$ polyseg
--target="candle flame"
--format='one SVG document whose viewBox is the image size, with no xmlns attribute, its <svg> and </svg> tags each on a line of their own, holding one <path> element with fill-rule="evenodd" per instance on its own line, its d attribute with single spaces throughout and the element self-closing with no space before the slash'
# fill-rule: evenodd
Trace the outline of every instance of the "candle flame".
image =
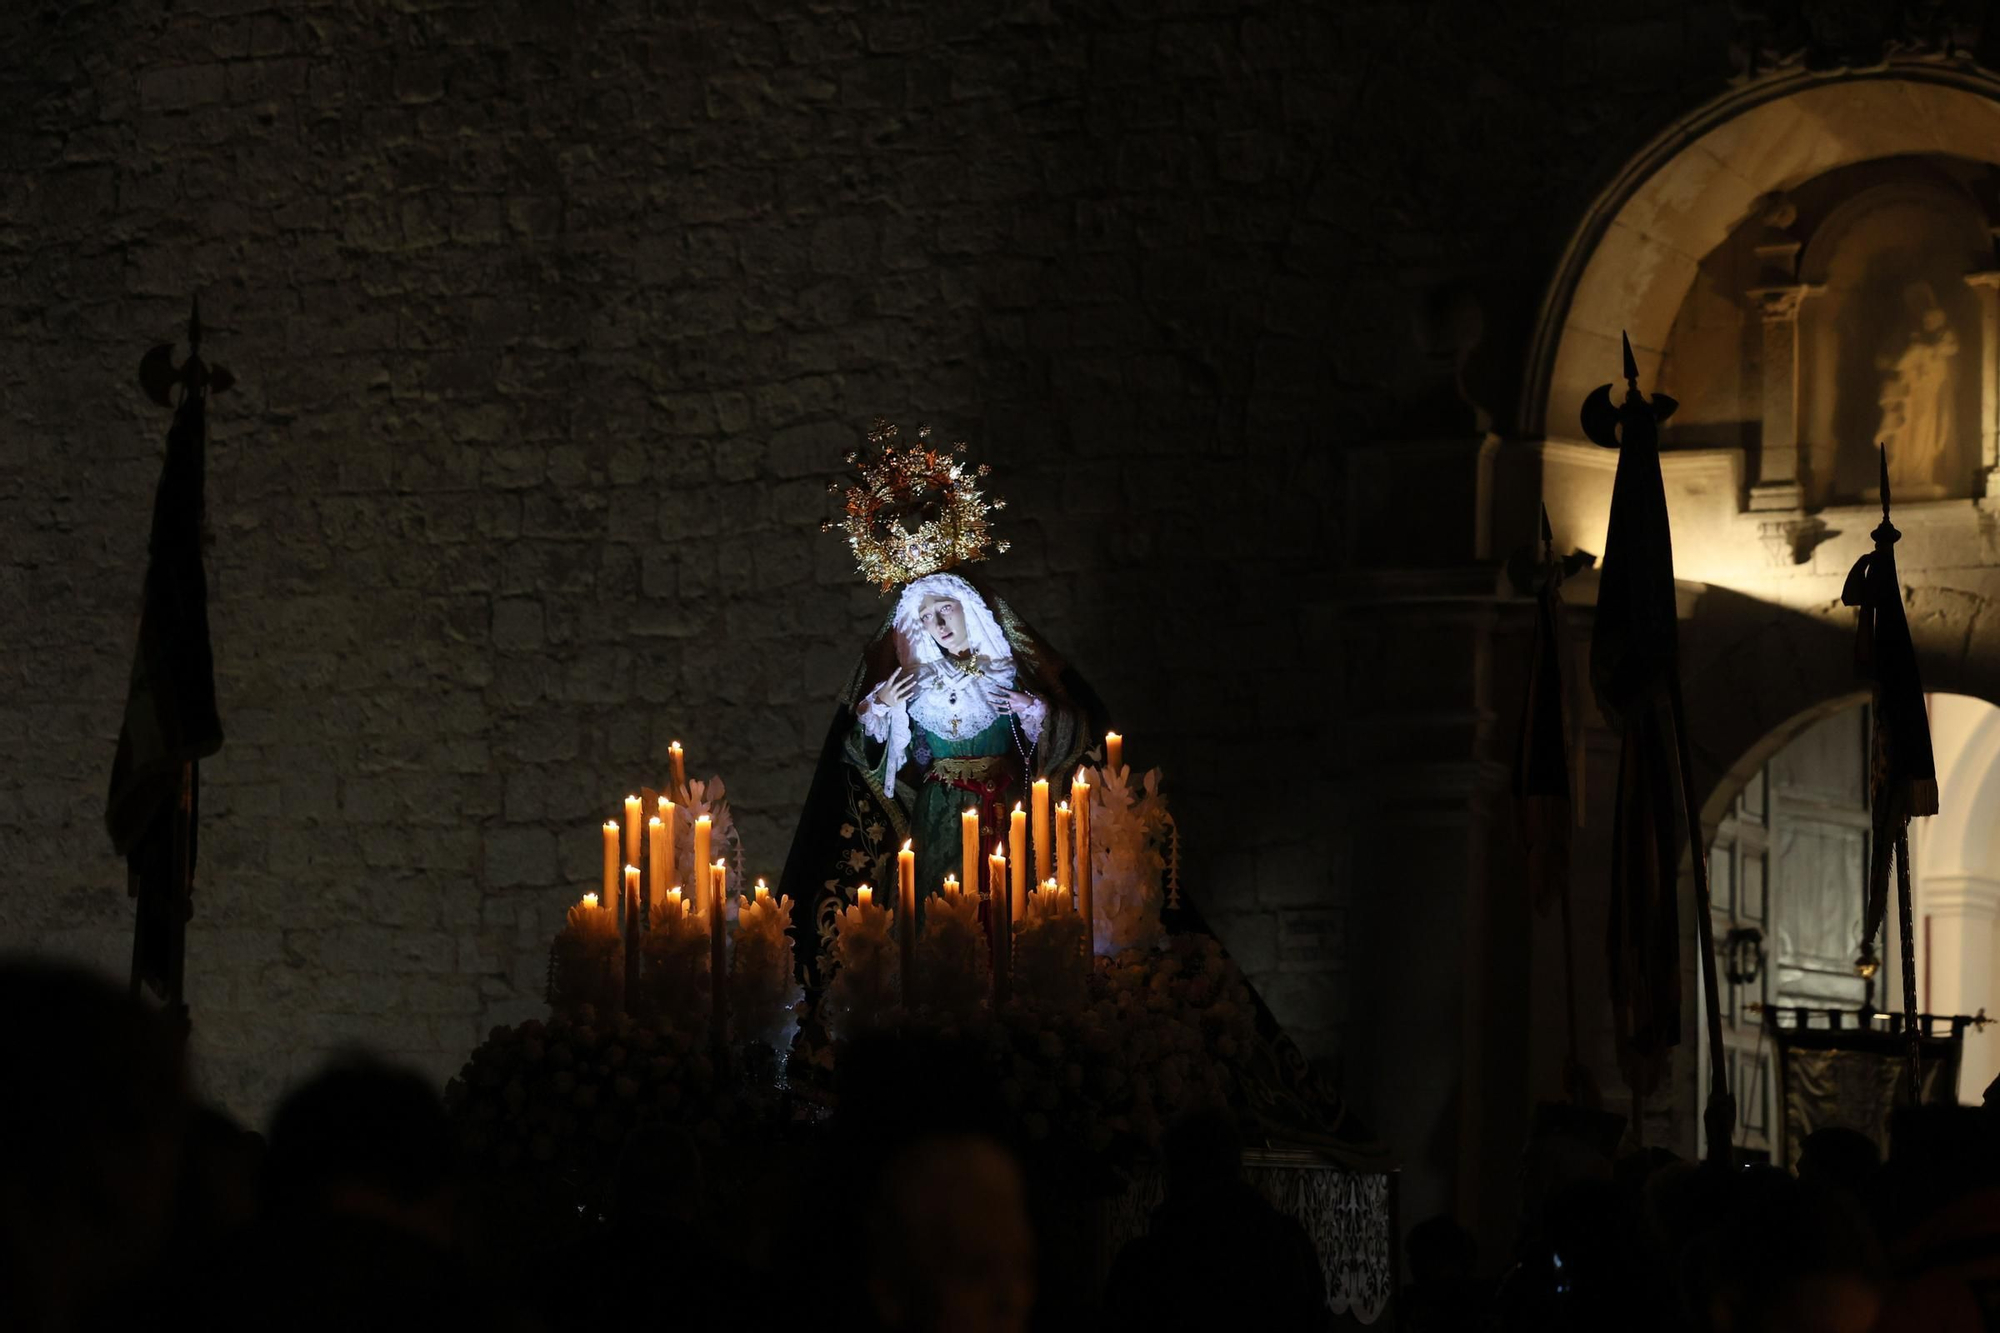
<svg viewBox="0 0 2000 1333">
<path fill-rule="evenodd" d="M 620 825 L 614 820 L 607 820 L 603 828 L 609 832 L 618 832 Z"/>
<path fill-rule="evenodd" d="M 913 848 L 913 840 L 906 839 L 902 849 L 903 852 L 911 852 Z"/>
<path fill-rule="evenodd" d="M 594 893 L 588 893 L 583 896 L 582 905 L 588 909 L 595 909 L 598 905 L 598 896 Z"/>
<path fill-rule="evenodd" d="M 682 744 L 677 740 L 670 743 L 670 752 L 677 753 L 682 750 Z"/>
<path fill-rule="evenodd" d="M 1022 813 L 1023 807 L 1021 802 L 1017 801 L 1013 811 L 1016 813 Z"/>
<path fill-rule="evenodd" d="M 658 816 L 653 816 L 648 821 L 649 828 L 662 828 L 663 824 L 662 819 Z"/>
<path fill-rule="evenodd" d="M 997 859 L 1005 860 L 1005 846 L 1004 841 L 996 842 L 996 849 L 993 855 Z"/>
</svg>

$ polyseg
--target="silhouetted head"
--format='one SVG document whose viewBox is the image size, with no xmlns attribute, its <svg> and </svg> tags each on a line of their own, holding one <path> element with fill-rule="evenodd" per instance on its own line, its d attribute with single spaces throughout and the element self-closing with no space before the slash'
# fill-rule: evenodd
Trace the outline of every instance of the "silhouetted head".
<svg viewBox="0 0 2000 1333">
<path fill-rule="evenodd" d="M 1814 1131 L 1802 1141 L 1797 1171 L 1800 1182 L 1841 1190 L 1858 1197 L 1866 1190 L 1881 1167 L 1880 1153 L 1874 1140 L 1855 1130 L 1844 1127 L 1828 1127 Z"/>
<path fill-rule="evenodd" d="M 272 1210 L 279 1215 L 341 1214 L 371 1218 L 445 1242 L 449 1240 L 451 1203 L 456 1176 L 455 1143 L 438 1094 L 422 1075 L 366 1058 L 348 1058 L 333 1064 L 288 1095 L 275 1114 L 270 1139 L 268 1181 Z"/>
<path fill-rule="evenodd" d="M 176 1212 L 176 1226 L 181 1243 L 200 1244 L 255 1221 L 261 1198 L 264 1146 L 262 1138 L 214 1107 L 199 1107 L 190 1116 L 184 1138 Z"/>
<path fill-rule="evenodd" d="M 1477 1245 L 1471 1233 L 1449 1216 L 1437 1215 L 1414 1226 L 1406 1240 L 1410 1282 L 1419 1285 L 1464 1281 L 1472 1276 L 1476 1263 Z"/>
<path fill-rule="evenodd" d="M 1724 1176 L 1705 1172 L 1719 1183 L 1706 1197 L 1706 1223 L 1691 1247 L 1692 1308 L 1720 1333 L 1791 1333 L 1795 1330 L 1862 1333 L 1873 1327 L 1881 1306 L 1882 1259 L 1873 1237 L 1851 1198 L 1797 1182 L 1777 1167 L 1758 1167 Z"/>
<path fill-rule="evenodd" d="M 1194 1194 L 1241 1178 L 1244 1146 L 1236 1119 L 1227 1108 L 1204 1108 L 1189 1112 L 1169 1128 L 1161 1145 L 1168 1196 L 1177 1197 Z"/>
<path fill-rule="evenodd" d="M 1017 1333 L 1026 1328 L 1035 1293 L 1033 1237 L 1021 1173 L 1012 1155 L 994 1139 L 974 1134 L 946 1134 L 914 1141 L 889 1159 L 881 1175 L 867 1219 L 868 1293 L 876 1317 L 885 1328 L 921 1333 Z"/>
<path fill-rule="evenodd" d="M 162 1239 L 171 1205 L 185 1115 L 179 1042 L 163 1020 L 132 999 L 126 990 L 77 966 L 37 959 L 0 960 L 0 1067 L 8 1084 L 0 1105 L 0 1324 L 25 1325 L 30 1318 L 65 1322 L 70 1312 L 149 1263 Z"/>
</svg>

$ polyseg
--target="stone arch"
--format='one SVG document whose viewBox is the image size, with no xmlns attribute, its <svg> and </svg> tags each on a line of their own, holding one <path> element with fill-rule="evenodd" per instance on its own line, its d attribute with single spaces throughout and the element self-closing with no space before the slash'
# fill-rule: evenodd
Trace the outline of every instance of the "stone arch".
<svg viewBox="0 0 2000 1333">
<path fill-rule="evenodd" d="M 1719 587 L 1703 589 L 1683 630 L 1684 691 L 1692 724 L 1691 746 L 1703 827 L 1711 833 L 1744 782 L 1780 749 L 1816 721 L 1866 700 L 1869 693 L 1854 669 L 1852 612 L 1817 615 Z M 2000 704 L 2000 661 L 1992 655 L 1964 651 L 1964 643 L 1918 638 L 1920 669 L 1927 692 L 1965 695 Z M 2000 756 L 2000 724 L 1991 737 L 1995 754 Z"/>
<path fill-rule="evenodd" d="M 1767 198 L 1841 166 L 1900 155 L 1948 153 L 2000 164 L 2000 79 L 1973 67 L 1906 63 L 1867 73 L 1803 71 L 1737 88 L 1671 125 L 1652 140 L 1596 198 L 1570 240 L 1542 303 L 1527 362 L 1519 426 L 1525 438 L 1575 437 L 1578 410 L 1588 391 L 1616 374 L 1620 331 L 1629 334 L 1644 379 L 1655 374 L 1674 318 L 1696 277 L 1698 264 Z"/>
</svg>

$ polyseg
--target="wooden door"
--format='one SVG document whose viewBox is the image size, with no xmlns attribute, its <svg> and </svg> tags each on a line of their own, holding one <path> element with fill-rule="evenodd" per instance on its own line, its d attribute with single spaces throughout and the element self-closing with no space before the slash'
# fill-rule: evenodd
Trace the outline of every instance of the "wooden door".
<svg viewBox="0 0 2000 1333">
<path fill-rule="evenodd" d="M 1790 742 L 1744 785 L 1711 845 L 1712 916 L 1728 1072 L 1737 1101 L 1736 1141 L 1746 1157 L 1770 1160 L 1778 1133 L 1774 1059 L 1763 1031 L 1763 1005 L 1855 1009 L 1869 996 L 1868 983 L 1855 972 L 1868 853 L 1868 710 L 1857 706 L 1819 721 Z M 1763 959 L 1753 976 L 1732 984 L 1729 974 L 1731 932 L 1759 932 Z M 1708 1064 L 1704 1051 L 1699 1096 L 1706 1103 Z M 1740 965 L 1752 951 L 1740 943 L 1734 953 Z"/>
</svg>

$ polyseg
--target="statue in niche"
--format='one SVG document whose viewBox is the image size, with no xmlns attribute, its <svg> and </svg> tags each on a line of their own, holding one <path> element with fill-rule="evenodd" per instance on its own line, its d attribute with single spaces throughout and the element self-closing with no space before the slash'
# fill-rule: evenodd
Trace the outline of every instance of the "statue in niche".
<svg viewBox="0 0 2000 1333">
<path fill-rule="evenodd" d="M 1916 281 L 1903 288 L 1903 305 L 1909 316 L 1909 329 L 1899 350 L 1876 357 L 1876 365 L 1885 375 L 1879 399 L 1881 414 L 1876 436 L 1886 447 L 1891 493 L 1914 499 L 1943 497 L 1949 490 L 1941 475 L 1956 453 L 1957 415 L 1956 406 L 1959 341 L 1929 282 Z M 1878 490 L 1870 490 L 1868 498 L 1879 498 Z"/>
</svg>

